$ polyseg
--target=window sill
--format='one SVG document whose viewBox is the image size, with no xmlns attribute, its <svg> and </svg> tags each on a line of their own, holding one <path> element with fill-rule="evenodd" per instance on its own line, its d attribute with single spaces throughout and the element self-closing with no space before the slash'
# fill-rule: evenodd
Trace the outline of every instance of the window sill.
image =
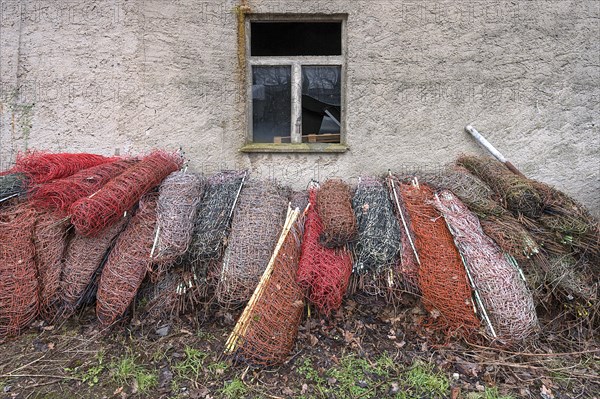
<svg viewBox="0 0 600 399">
<path fill-rule="evenodd" d="M 296 144 L 284 143 L 252 143 L 244 145 L 239 151 L 247 153 L 343 153 L 349 150 L 348 145 L 337 143 L 300 143 Z"/>
</svg>

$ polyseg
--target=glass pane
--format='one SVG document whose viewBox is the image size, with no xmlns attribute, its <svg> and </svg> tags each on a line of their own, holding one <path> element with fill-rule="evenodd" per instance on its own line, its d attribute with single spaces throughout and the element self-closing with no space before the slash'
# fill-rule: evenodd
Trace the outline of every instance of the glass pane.
<svg viewBox="0 0 600 399">
<path fill-rule="evenodd" d="M 252 86 L 253 116 L 253 141 L 259 143 L 273 143 L 276 136 L 285 137 L 289 138 L 291 135 L 291 66 L 254 66 L 252 70 L 253 79 Z"/>
<path fill-rule="evenodd" d="M 342 45 L 341 41 L 342 23 L 338 22 L 251 22 L 251 56 L 333 56 L 342 54 Z"/>
<path fill-rule="evenodd" d="M 339 138 L 341 119 L 341 66 L 306 66 L 302 68 L 302 136 L 316 134 L 323 136 L 311 139 L 323 142 L 340 142 Z M 312 141 L 307 138 L 303 138 L 303 141 Z"/>
</svg>

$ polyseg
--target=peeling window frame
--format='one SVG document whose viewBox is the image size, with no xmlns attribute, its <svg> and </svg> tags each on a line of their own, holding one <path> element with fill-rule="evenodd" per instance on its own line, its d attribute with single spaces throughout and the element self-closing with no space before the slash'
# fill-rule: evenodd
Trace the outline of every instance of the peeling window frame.
<svg viewBox="0 0 600 399">
<path fill-rule="evenodd" d="M 334 14 L 330 15 L 312 14 L 248 14 L 245 18 L 245 44 L 246 113 L 246 144 L 241 148 L 241 152 L 345 152 L 348 148 L 346 144 L 346 88 L 347 84 L 346 60 L 347 14 Z M 251 56 L 251 23 L 257 21 L 280 22 L 333 22 L 341 24 L 341 46 L 342 54 L 338 56 Z M 341 102 L 340 143 L 302 143 L 302 70 L 302 66 L 341 66 Z M 291 66 L 291 143 L 255 143 L 253 133 L 253 121 L 252 70 L 253 66 Z"/>
</svg>

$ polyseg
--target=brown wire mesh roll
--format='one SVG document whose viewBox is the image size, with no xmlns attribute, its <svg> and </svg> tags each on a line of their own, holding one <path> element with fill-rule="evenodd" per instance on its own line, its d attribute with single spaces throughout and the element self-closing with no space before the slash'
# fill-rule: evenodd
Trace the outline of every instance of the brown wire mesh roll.
<svg viewBox="0 0 600 399">
<path fill-rule="evenodd" d="M 523 340 L 537 331 L 538 323 L 533 298 L 515 264 L 510 263 L 497 245 L 488 237 L 484 234 L 477 218 L 454 194 L 447 190 L 443 190 L 436 195 L 435 207 L 442 213 L 451 232 L 455 243 L 469 272 L 473 286 L 480 300 L 481 313 L 489 319 L 491 327 L 486 324 L 489 333 L 503 341 L 508 342 Z"/>
<path fill-rule="evenodd" d="M 186 252 L 191 241 L 198 205 L 202 199 L 204 188 L 203 181 L 199 175 L 182 171 L 178 171 L 170 174 L 160 185 L 158 203 L 158 218 L 157 222 L 158 230 L 157 244 L 152 261 L 164 264 L 171 263 Z"/>
<path fill-rule="evenodd" d="M 411 229 L 415 235 L 415 243 L 420 260 L 419 275 L 419 286 L 422 293 L 423 304 L 433 317 L 434 326 L 456 330 L 469 334 L 479 327 L 479 320 L 475 317 L 471 293 L 471 288 L 460 255 L 455 247 L 453 239 L 440 213 L 431 205 L 434 199 L 434 195 L 431 188 L 423 184 L 416 186 L 408 184 L 400 184 L 400 191 L 411 221 Z"/>
<path fill-rule="evenodd" d="M 501 199 L 504 205 L 513 212 L 522 214 L 534 218 L 540 216 L 544 208 L 544 204 L 543 199 L 530 180 L 521 176 L 517 175 L 512 172 L 496 159 L 471 156 L 462 156 L 458 158 L 457 163 L 467 169 L 472 173 L 487 183 Z"/>
<path fill-rule="evenodd" d="M 307 212 L 304 228 L 304 235 L 302 243 L 302 249 L 297 274 L 297 280 L 306 293 L 308 300 L 315 305 L 319 312 L 329 316 L 331 311 L 339 309 L 347 289 L 352 271 L 352 259 L 350 251 L 346 247 L 336 248 L 327 248 L 320 243 L 319 238 L 323 230 L 322 223 L 318 215 L 318 207 L 316 203 L 317 189 L 312 187 L 309 194 L 310 207 Z"/>
<path fill-rule="evenodd" d="M 323 232 L 321 236 L 321 240 L 322 244 L 328 247 L 337 247 L 345 245 L 349 243 L 355 239 L 357 235 L 357 228 L 356 219 L 352 207 L 352 198 L 349 186 L 340 179 L 330 179 L 321 185 L 317 197 L 317 203 L 319 211 L 319 216 L 323 224 Z"/>
<path fill-rule="evenodd" d="M 235 330 L 232 335 L 237 336 L 240 341 L 237 353 L 238 358 L 252 365 L 269 366 L 283 363 L 287 359 L 296 339 L 304 307 L 303 294 L 296 280 L 296 276 L 302 238 L 302 220 L 297 220 L 291 227 L 275 257 L 271 274 L 264 284 L 255 289 L 261 293 L 254 295 L 248 306 L 252 308 L 248 313 L 247 324 L 241 331 Z"/>
<path fill-rule="evenodd" d="M 481 226 L 485 234 L 494 240 L 497 245 L 505 252 L 512 256 L 522 264 L 540 252 L 540 248 L 535 240 L 527 230 L 511 215 L 507 213 L 499 216 L 493 216 L 480 219 Z"/>
<path fill-rule="evenodd" d="M 38 282 L 35 261 L 35 248 L 33 242 L 33 234 L 35 218 L 35 211 L 25 203 L 0 208 L 0 342 L 6 338 L 19 335 L 22 329 L 35 319 L 38 313 Z"/>
<path fill-rule="evenodd" d="M 234 212 L 231 231 L 222 263 L 220 275 L 216 290 L 216 297 L 221 304 L 239 304 L 249 299 L 267 265 L 284 222 L 288 203 L 287 193 L 275 183 L 270 181 L 254 181 L 244 185 Z"/>
<path fill-rule="evenodd" d="M 79 306 L 83 304 L 85 297 L 95 297 L 95 289 L 97 286 L 92 285 L 92 280 L 96 272 L 101 266 L 114 242 L 116 238 L 126 225 L 130 217 L 122 217 L 116 224 L 104 230 L 97 237 L 88 237 L 76 233 L 72 239 L 68 243 L 65 253 L 61 278 L 61 282 L 62 308 L 61 312 L 63 317 L 68 317 L 72 315 Z M 94 292 L 87 292 L 93 289 Z"/>
<path fill-rule="evenodd" d="M 98 319 L 102 325 L 110 325 L 126 311 L 151 265 L 150 255 L 153 244 L 157 217 L 156 213 L 157 207 L 158 193 L 150 192 L 140 199 L 139 208 L 133 216 L 125 229 L 119 236 L 109 255 L 102 272 L 97 292 L 97 303 L 96 310 Z"/>
<path fill-rule="evenodd" d="M 40 310 L 41 315 L 47 320 L 52 320 L 55 316 L 61 302 L 60 282 L 62 267 L 62 260 L 67 242 L 67 233 L 69 226 L 68 222 L 65 218 L 43 211 L 38 213 L 36 219 L 33 239 L 35 248 L 35 257 L 39 280 Z"/>
</svg>

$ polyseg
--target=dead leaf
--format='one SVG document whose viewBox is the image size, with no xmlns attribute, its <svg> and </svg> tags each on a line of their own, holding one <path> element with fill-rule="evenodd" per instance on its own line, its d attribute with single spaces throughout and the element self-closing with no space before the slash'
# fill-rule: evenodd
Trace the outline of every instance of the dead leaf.
<svg viewBox="0 0 600 399">
<path fill-rule="evenodd" d="M 318 339 L 315 335 L 311 334 L 309 334 L 309 338 L 311 346 L 316 346 L 319 341 Z"/>
<path fill-rule="evenodd" d="M 551 390 L 544 385 L 542 385 L 542 386 L 540 389 L 540 393 L 543 399 L 554 399 L 554 395 L 552 394 Z"/>
<path fill-rule="evenodd" d="M 451 392 L 451 399 L 457 399 L 459 397 L 460 393 L 460 387 L 452 387 Z"/>
<path fill-rule="evenodd" d="M 308 386 L 305 382 L 302 386 L 302 388 L 300 394 L 302 395 L 306 394 L 306 393 L 308 390 Z"/>
</svg>

